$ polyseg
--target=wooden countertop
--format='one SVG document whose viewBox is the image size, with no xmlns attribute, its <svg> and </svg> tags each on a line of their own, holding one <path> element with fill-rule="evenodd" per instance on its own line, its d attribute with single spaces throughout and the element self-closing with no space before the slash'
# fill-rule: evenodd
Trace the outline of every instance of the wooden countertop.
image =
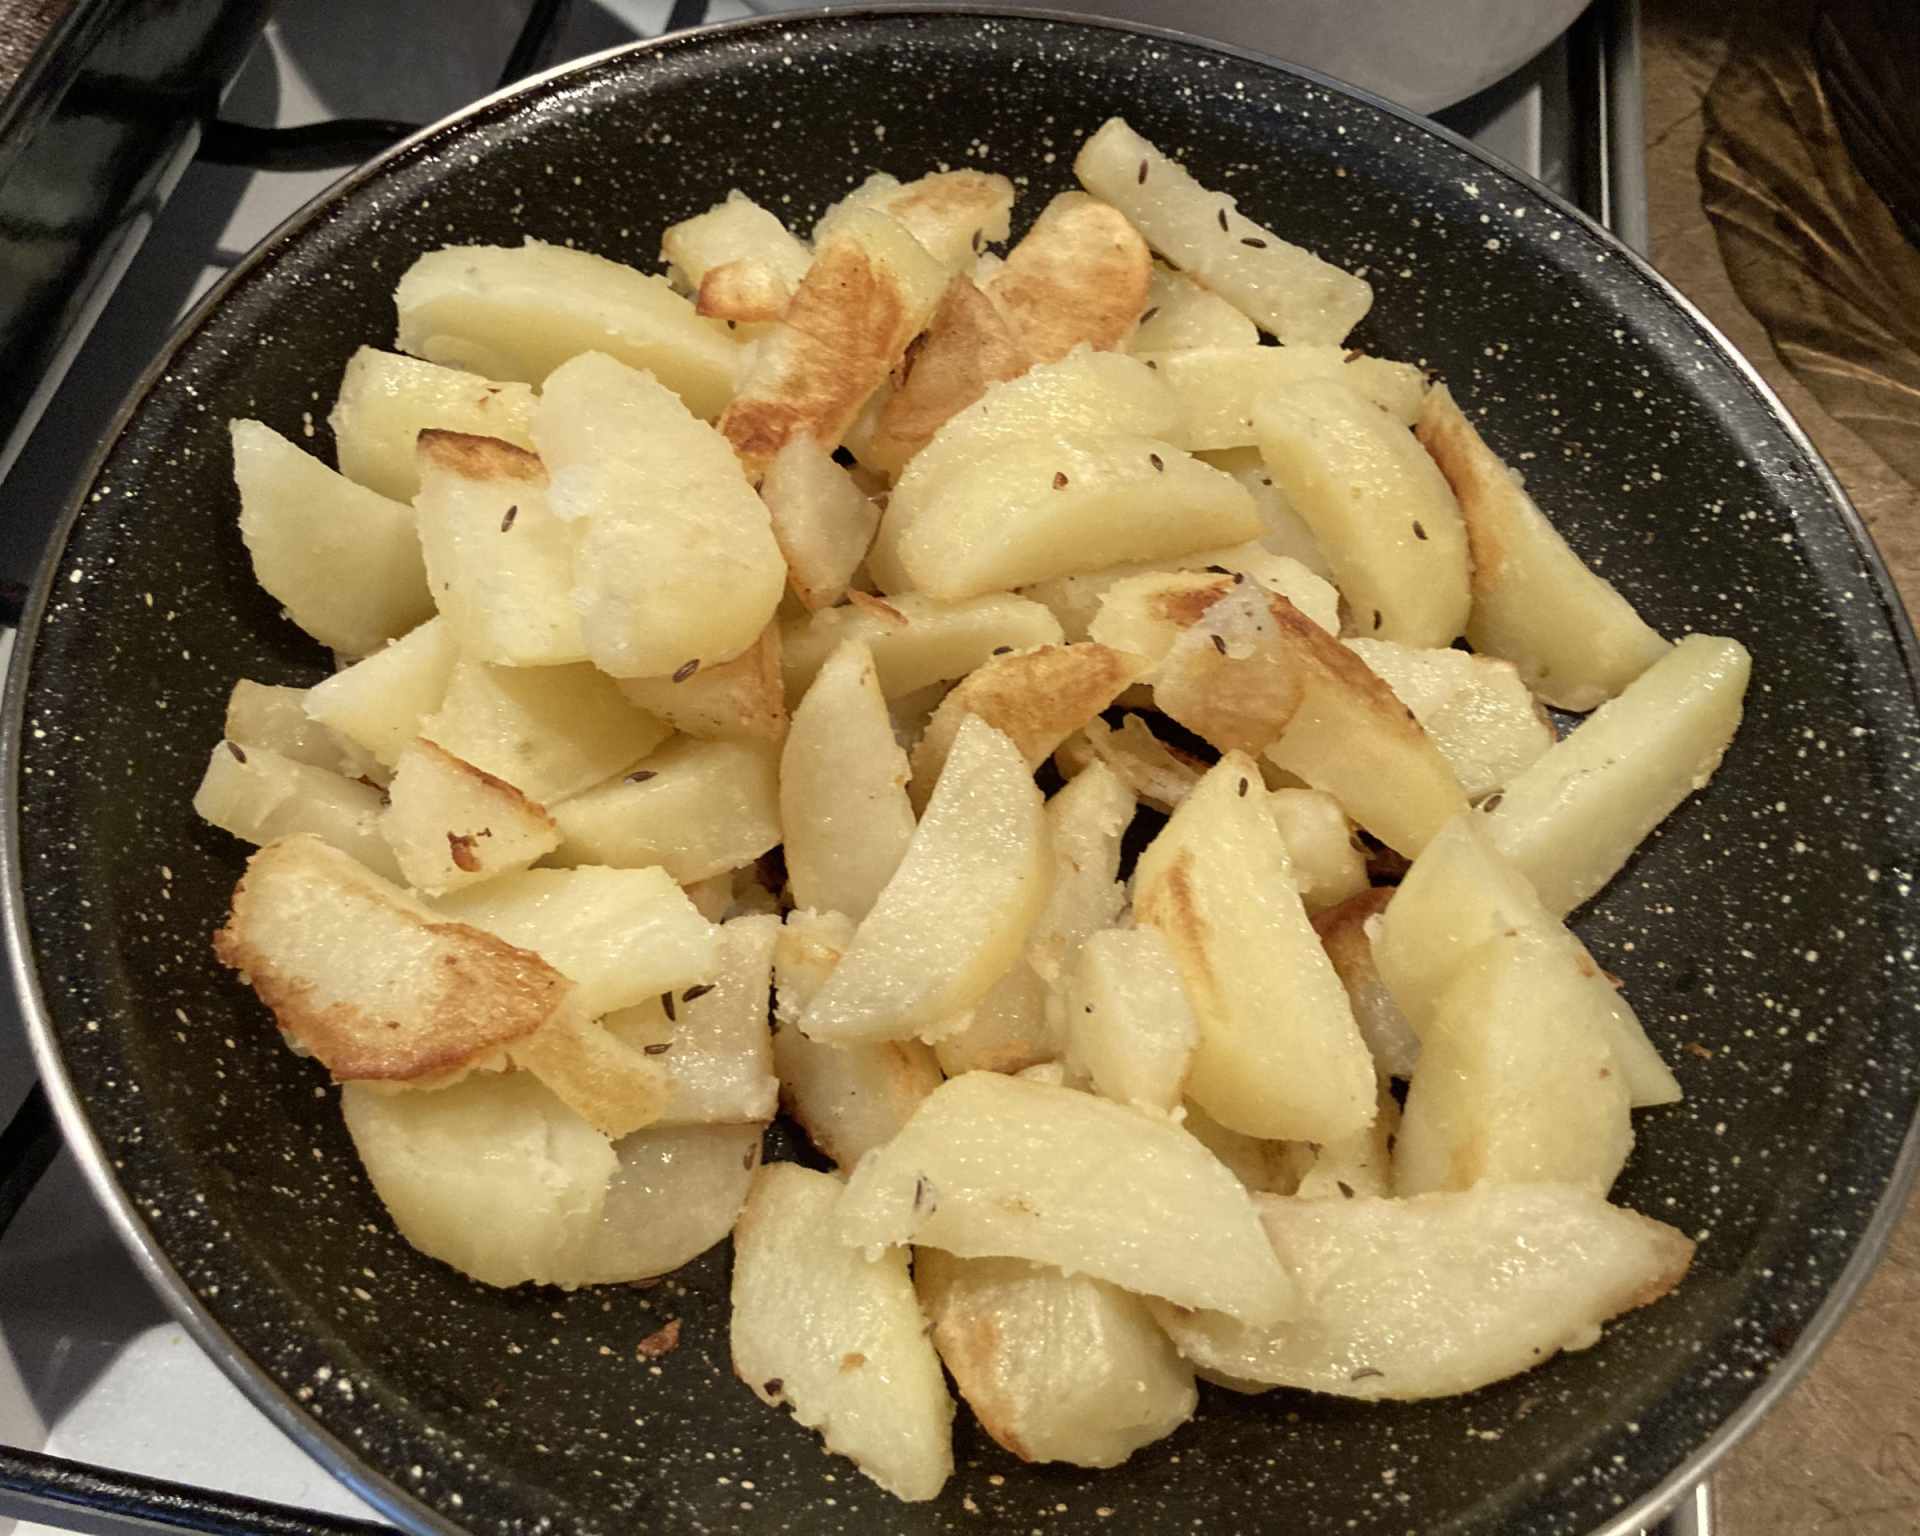
<svg viewBox="0 0 1920 1536">
<path fill-rule="evenodd" d="M 1920 1201 L 1916 1197 L 1866 1292 L 1806 1377 L 1728 1459 L 1716 1479 L 1717 1536 L 1910 1536 L 1920 1529 Z M 1736 296 L 1703 206 L 1697 166 L 1703 133 L 1702 99 L 1736 38 L 1773 0 L 1644 0 L 1646 108 L 1653 262 L 1752 360 L 1813 440 L 1865 518 L 1911 611 L 1920 612 L 1920 494 L 1821 406 L 1775 354 L 1766 332 Z"/>
</svg>

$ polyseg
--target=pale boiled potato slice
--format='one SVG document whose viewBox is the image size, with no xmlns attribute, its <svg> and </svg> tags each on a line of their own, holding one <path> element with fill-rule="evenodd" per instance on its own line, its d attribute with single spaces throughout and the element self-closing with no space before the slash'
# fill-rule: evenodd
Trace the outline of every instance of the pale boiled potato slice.
<svg viewBox="0 0 1920 1536">
<path fill-rule="evenodd" d="M 364 656 L 429 619 L 433 613 L 412 509 L 344 478 L 257 420 L 234 420 L 230 426 L 235 481 L 240 499 L 239 527 L 257 580 L 301 629 L 321 643 L 349 656 Z"/>
<path fill-rule="evenodd" d="M 1509 661 L 1452 649 L 1418 649 L 1387 641 L 1357 638 L 1346 643 L 1405 703 L 1446 761 L 1467 797 L 1477 801 L 1500 789 L 1547 752 L 1557 739 L 1552 724 Z"/>
<path fill-rule="evenodd" d="M 422 739 L 402 753 L 387 793 L 389 803 L 379 819 L 379 831 L 391 848 L 407 884 L 430 895 L 441 895 L 527 866 L 559 845 L 559 835 L 551 815 L 512 786 Z"/>
<path fill-rule="evenodd" d="M 1176 441 L 1191 451 L 1254 447 L 1259 442 L 1254 423 L 1254 402 L 1276 387 L 1318 378 L 1339 381 L 1403 426 L 1412 426 L 1426 387 L 1425 375 L 1412 365 L 1361 355 L 1351 357 L 1340 345 L 1298 344 L 1273 347 L 1194 347 L 1151 353 L 1136 347 L 1133 354 L 1152 365 L 1180 399 L 1184 413 L 1184 434 Z"/>
<path fill-rule="evenodd" d="M 1081 946 L 1066 989 L 1067 1062 L 1070 1068 L 1089 1077 L 1096 1092 L 1117 1102 L 1170 1112 L 1180 1104 L 1200 1029 L 1190 1007 L 1170 948 L 1161 932 L 1145 927 L 1131 930 L 1110 929 L 1090 935 Z"/>
<path fill-rule="evenodd" d="M 851 1169 L 866 1152 L 891 1140 L 922 1100 L 942 1083 L 942 1072 L 930 1047 L 912 1040 L 840 1045 L 811 1041 L 798 1029 L 798 1022 L 852 940 L 855 924 L 841 913 L 796 910 L 788 914 L 775 951 L 775 977 L 778 1024 L 773 1037 L 773 1051 L 784 1109 L 798 1122 L 816 1148 L 844 1169 Z"/>
<path fill-rule="evenodd" d="M 1006 593 L 949 603 L 907 593 L 885 600 L 854 601 L 783 625 L 783 662 L 789 708 L 796 707 L 820 667 L 844 640 L 859 639 L 871 648 L 881 692 L 890 700 L 966 675 L 1001 649 L 1019 649 L 1061 641 L 1060 625 L 1042 604 Z"/>
<path fill-rule="evenodd" d="M 1253 347 L 1260 344 L 1258 327 L 1235 307 L 1183 273 L 1156 263 L 1151 274 L 1146 303 L 1130 349 L 1137 356 L 1169 350 L 1203 347 Z"/>
<path fill-rule="evenodd" d="M 634 369 L 645 369 L 674 391 L 697 417 L 717 417 L 733 393 L 738 351 L 722 323 L 702 318 L 666 280 L 582 250 L 530 240 L 520 247 L 454 246 L 424 254 L 407 270 L 396 291 L 399 349 L 431 361 L 498 379 L 540 384 L 569 359 L 588 352 L 606 353 Z"/>
<path fill-rule="evenodd" d="M 929 497 L 924 512 L 901 531 L 897 549 L 898 564 L 916 590 L 951 600 L 1133 560 L 1150 560 L 1255 538 L 1262 528 L 1250 496 L 1237 481 L 1156 438 L 1112 434 L 1037 439 L 1003 444 L 989 456 L 957 468 Z"/>
<path fill-rule="evenodd" d="M 896 476 L 947 420 L 980 398 L 992 385 L 1021 376 L 1035 360 L 999 307 L 968 277 L 957 274 L 949 283 L 925 332 L 915 341 L 903 363 L 904 374 L 891 390 L 879 391 L 871 431 L 847 436 L 860 463 Z"/>
<path fill-rule="evenodd" d="M 737 261 L 760 263 L 791 285 L 797 285 L 813 260 L 808 244 L 790 232 L 778 217 L 736 188 L 722 201 L 702 213 L 667 227 L 661 236 L 660 257 L 691 292 L 699 289 L 708 271 Z"/>
<path fill-rule="evenodd" d="M 664 870 L 589 868 L 523 870 L 439 899 L 435 908 L 446 920 L 477 928 L 537 955 L 576 983 L 576 997 L 586 1015 L 598 1016 L 714 978 L 722 964 L 721 931 L 702 917 Z"/>
<path fill-rule="evenodd" d="M 527 797 L 550 807 L 647 757 L 671 733 L 663 723 L 628 703 L 612 679 L 588 664 L 525 669 L 493 666 L 462 658 L 453 666 L 437 708 L 416 726 L 416 734 L 520 789 Z M 348 676 L 383 659 L 378 656 L 312 690 L 314 700 Z"/>
<path fill-rule="evenodd" d="M 836 1216 L 840 1238 L 856 1248 L 905 1243 L 941 1248 L 963 1257 L 1005 1256 L 1046 1264 L 1185 1305 L 1218 1309 L 1261 1327 L 1279 1321 L 1294 1309 L 1292 1288 L 1242 1186 L 1206 1149 L 1169 1120 L 1074 1090 L 987 1072 L 953 1078 L 926 1099 L 898 1135 L 856 1167 Z"/>
<path fill-rule="evenodd" d="M 553 861 L 562 865 L 661 866 L 677 881 L 691 882 L 746 865 L 782 841 L 776 753 L 768 743 L 679 737 L 647 757 L 631 771 L 549 807 L 563 839 Z"/>
<path fill-rule="evenodd" d="M 1409 1400 L 1460 1394 L 1533 1368 L 1560 1350 L 1584 1349 L 1597 1341 L 1603 1321 L 1659 1299 L 1676 1285 L 1689 1267 L 1694 1245 L 1678 1231 L 1575 1187 L 1549 1185 L 1495 1185 L 1405 1199 L 1259 1200 L 1263 1223 L 1299 1286 L 1304 1308 L 1294 1320 L 1273 1328 L 1249 1328 L 1227 1318 L 1154 1304 L 1153 1310 L 1182 1353 L 1197 1365 L 1238 1378 L 1368 1400 Z"/>
<path fill-rule="evenodd" d="M 1123 580 L 1171 573 L 1242 574 L 1287 597 L 1331 634 L 1338 631 L 1339 594 L 1332 585 L 1289 557 L 1275 555 L 1259 543 L 1246 543 L 1145 562 L 1131 562 L 1088 573 L 1054 578 L 1022 587 L 1020 594 L 1045 604 L 1060 623 L 1068 641 L 1090 639 L 1090 628 L 1109 592 Z M 1142 633 L 1139 645 L 1120 645 L 1124 649 L 1140 649 L 1149 633 L 1155 636 L 1153 654 L 1163 652 L 1174 636 L 1176 625 L 1163 618 Z M 1109 631 L 1108 644 L 1119 644 L 1119 631 Z M 1144 622 L 1148 615 L 1142 610 L 1138 617 Z"/>
<path fill-rule="evenodd" d="M 1492 452 L 1443 386 L 1435 386 L 1427 396 L 1414 431 L 1453 489 L 1464 519 L 1472 554 L 1472 607 L 1466 634 L 1476 651 L 1513 661 L 1530 688 L 1550 704 L 1583 712 L 1616 694 L 1663 655 L 1668 647 L 1611 584 L 1587 567 L 1523 489 L 1519 477 Z"/>
<path fill-rule="evenodd" d="M 788 1404 L 797 1422 L 819 1430 L 828 1450 L 848 1457 L 880 1486 L 904 1501 L 934 1498 L 952 1472 L 951 1425 L 953 1408 L 901 1248 L 866 1255 L 838 1239 L 839 1179 L 781 1162 L 757 1171 L 735 1233 L 730 1332 L 733 1369 L 765 1404 Z"/>
<path fill-rule="evenodd" d="M 523 449 L 531 450 L 530 424 L 536 395 L 526 383 L 503 382 L 364 345 L 350 357 L 328 422 L 334 436 L 339 470 L 345 477 L 395 501 L 409 504 L 420 486 L 414 446 L 421 431 L 440 430 L 501 440 Z"/>
<path fill-rule="evenodd" d="M 950 272 L 966 271 L 986 243 L 1004 241 L 1010 233 L 1010 213 L 1015 194 L 1013 184 L 1003 175 L 972 170 L 935 172 L 903 184 L 886 173 L 876 173 L 827 211 L 813 231 L 816 245 L 835 229 L 843 226 L 850 211 L 859 208 L 876 210 L 901 223 L 930 254 Z"/>
<path fill-rule="evenodd" d="M 1233 1173 L 1249 1192 L 1292 1195 L 1304 1175 L 1311 1170 L 1315 1155 L 1308 1143 L 1250 1137 L 1221 1125 L 1190 1099 L 1182 1108 L 1184 1130 Z"/>
<path fill-rule="evenodd" d="M 1395 893 L 1393 887 L 1370 888 L 1335 907 L 1314 914 L 1314 928 L 1349 997 L 1355 1018 L 1382 1077 L 1410 1078 L 1420 1053 L 1420 1039 L 1380 974 L 1373 956 L 1371 932 Z"/>
<path fill-rule="evenodd" d="M 233 686 L 226 709 L 224 737 L 244 748 L 260 747 L 291 761 L 335 772 L 346 771 L 352 753 L 344 747 L 341 737 L 307 715 L 308 690 L 289 686 L 262 684 L 241 678 Z"/>
<path fill-rule="evenodd" d="M 780 1088 L 774 1070 L 769 1018 L 773 957 L 782 926 L 777 915 L 746 915 L 722 923 L 719 967 L 712 980 L 609 1014 L 602 1022 L 610 1035 L 650 1058 L 662 1072 L 664 1093 L 655 1122 L 659 1126 L 714 1123 L 765 1123 L 774 1117 Z M 675 999 L 672 1014 L 665 1005 L 668 997 Z"/>
<path fill-rule="evenodd" d="M 779 794 L 786 863 L 794 901 L 797 907 L 843 913 L 857 921 L 865 917 L 901 862 L 915 831 L 915 814 L 907 792 L 908 760 L 897 744 L 869 648 L 856 638 L 842 643 L 816 675 L 796 713 L 780 761 Z"/>
<path fill-rule="evenodd" d="M 617 1156 L 607 1139 L 528 1074 L 482 1072 L 430 1092 L 389 1093 L 355 1081 L 343 1085 L 340 1102 L 348 1131 L 371 1183 L 401 1234 L 413 1247 L 486 1284 L 505 1288 L 525 1283 L 569 1285 L 580 1283 L 585 1262 L 596 1243 Z"/>
<path fill-rule="evenodd" d="M 1083 144 L 1074 162 L 1075 175 L 1088 190 L 1119 207 L 1159 253 L 1285 342 L 1339 343 L 1371 308 L 1372 290 L 1366 282 L 1293 245 L 1238 212 L 1232 196 L 1208 189 L 1118 118 L 1110 119 Z"/>
<path fill-rule="evenodd" d="M 786 569 L 764 508 L 722 436 L 691 413 L 659 380 L 601 353 L 588 353 L 564 364 L 546 380 L 532 432 L 551 479 L 550 504 L 557 516 L 585 522 L 575 553 L 573 599 L 589 654 L 597 666 L 619 678 L 665 676 L 731 660 L 750 647 L 773 617 L 786 583 Z"/>
<path fill-rule="evenodd" d="M 880 511 L 832 458 L 830 447 L 803 435 L 790 438 L 770 460 L 760 485 L 760 495 L 768 509 L 772 530 L 788 568 L 788 581 L 794 593 L 809 610 L 828 608 L 841 600 L 866 554 L 879 523 Z"/>
<path fill-rule="evenodd" d="M 1311 916 L 1343 903 L 1367 889 L 1366 860 L 1336 799 L 1322 791 L 1286 788 L 1269 792 L 1268 808 L 1285 844 L 1304 906 Z"/>
<path fill-rule="evenodd" d="M 1159 740 L 1139 715 L 1126 714 L 1118 728 L 1109 728 L 1103 720 L 1093 720 L 1081 734 L 1064 744 L 1054 760 L 1069 779 L 1078 778 L 1093 762 L 1104 765 L 1142 802 L 1169 813 L 1185 799 L 1210 765 Z"/>
<path fill-rule="evenodd" d="M 700 668 L 686 677 L 620 678 L 619 691 L 632 704 L 684 734 L 707 739 L 745 739 L 777 744 L 784 740 L 788 725 L 779 624 L 773 621 L 749 649 L 730 661 Z"/>
<path fill-rule="evenodd" d="M 313 836 L 287 836 L 255 853 L 234 892 L 231 915 L 212 941 L 220 963 L 245 975 L 293 1046 L 318 1060 L 338 1080 L 432 1081 L 497 1058 L 500 1051 L 579 1009 L 573 983 L 537 955 L 430 910 L 409 894 Z"/>
<path fill-rule="evenodd" d="M 1170 1434 L 1191 1416 L 1198 1402 L 1191 1368 L 1181 1359 L 1143 1301 L 1105 1282 L 1011 1259 L 957 1257 L 934 1247 L 916 1252 L 913 1278 L 941 1358 L 984 1429 L 997 1443 L 1024 1461 L 1107 1467 L 1118 1465 L 1138 1449 Z"/>
<path fill-rule="evenodd" d="M 1384 1077 L 1377 1096 L 1377 1112 L 1373 1124 L 1360 1133 L 1309 1148 L 1313 1162 L 1302 1174 L 1293 1194 L 1301 1199 L 1373 1197 L 1407 1192 L 1394 1188 L 1394 1151 L 1402 1123 L 1401 1109 Z"/>
<path fill-rule="evenodd" d="M 990 658 L 950 690 L 931 717 L 913 753 L 911 793 L 922 807 L 933 789 L 961 723 L 970 716 L 982 719 L 1010 737 L 1031 770 L 1047 759 L 1067 736 L 1085 725 L 1145 671 L 1143 658 L 1093 642 L 1030 648 Z"/>
<path fill-rule="evenodd" d="M 259 847 L 288 836 L 309 834 L 350 856 L 384 879 L 404 883 L 400 868 L 380 831 L 381 791 L 324 768 L 300 762 L 260 745 L 243 746 L 230 738 L 215 747 L 193 801 L 193 810 L 205 821 Z"/>
<path fill-rule="evenodd" d="M 1510 931 L 1547 939 L 1568 956 L 1582 987 L 1593 995 L 1593 1008 L 1608 1013 L 1615 1057 L 1636 1107 L 1675 1102 L 1683 1096 L 1677 1081 L 1652 1045 L 1629 1004 L 1580 943 L 1542 903 L 1530 882 L 1493 846 L 1484 816 L 1467 812 L 1446 825 L 1412 864 L 1372 932 L 1372 952 L 1377 969 L 1417 1034 L 1436 1010 L 1440 997 L 1477 946 Z"/>
<path fill-rule="evenodd" d="M 1248 489 L 1265 526 L 1261 539 L 1263 546 L 1277 555 L 1292 558 L 1316 575 L 1330 579 L 1333 571 L 1312 530 L 1278 486 L 1257 447 L 1204 451 L 1197 456 L 1234 476 Z"/>
<path fill-rule="evenodd" d="M 868 206 L 842 211 L 817 241 L 814 259 L 784 313 L 761 340 L 753 362 L 718 424 L 751 476 L 757 479 L 788 440 L 803 435 L 827 446 L 838 444 L 857 415 L 934 313 L 950 274 L 900 222 Z"/>
<path fill-rule="evenodd" d="M 1162 931 L 1170 945 L 1200 1029 L 1186 1092 L 1228 1128 L 1264 1138 L 1328 1141 L 1361 1130 L 1374 1118 L 1374 1069 L 1343 989 L 1314 934 L 1294 883 L 1289 857 L 1269 811 L 1257 766 L 1242 753 L 1229 753 L 1201 781 L 1141 856 L 1134 875 L 1135 922 Z"/>
<path fill-rule="evenodd" d="M 1549 910 L 1563 916 L 1596 893 L 1614 876 L 1644 839 L 1691 793 L 1706 787 L 1741 722 L 1752 662 L 1747 649 L 1736 640 L 1689 634 L 1563 740 L 1508 782 L 1500 801 L 1486 816 L 1492 842 L 1530 881 Z"/>
<path fill-rule="evenodd" d="M 1413 1076 L 1393 1158 L 1394 1190 L 1402 1195 L 1469 1188 L 1479 1183 L 1565 1183 L 1606 1195 L 1634 1142 L 1628 1087 L 1613 1058 L 1611 1012 L 1570 951 L 1535 934 L 1498 935 L 1469 955 L 1421 1026 L 1422 1050 Z"/>
<path fill-rule="evenodd" d="M 311 719 L 372 755 L 384 768 L 391 769 L 406 748 L 421 734 L 423 722 L 439 709 L 447 694 L 459 653 L 453 632 L 443 619 L 433 618 L 384 648 L 379 649 L 308 689 L 305 708 Z"/>
<path fill-rule="evenodd" d="M 590 1285 L 624 1283 L 669 1274 L 726 1238 L 739 1218 L 760 1160 L 763 1124 L 655 1126 L 624 1137 L 612 1145 L 618 1164 L 608 1182 L 600 1222 L 594 1228 L 573 1283 Z"/>
<path fill-rule="evenodd" d="M 1047 897 L 1050 874 L 1046 823 L 1040 794 L 1023 759 L 1009 738 L 977 718 L 969 718 L 960 728 L 937 788 L 898 868 L 861 924 L 842 960 L 801 1020 L 804 1033 L 816 1040 L 847 1041 L 902 1038 L 935 1032 L 978 1000 L 1015 960 Z"/>
<path fill-rule="evenodd" d="M 1082 192 L 1064 192 L 1050 200 L 986 286 L 986 294 L 1009 323 L 1020 345 L 1035 361 L 1056 361 L 1083 343 L 1101 351 L 1120 348 L 1129 340 L 1148 301 L 1152 261 L 1146 242 L 1118 209 Z"/>
<path fill-rule="evenodd" d="M 419 434 L 415 510 L 433 598 L 464 653 L 480 661 L 518 666 L 546 666 L 586 660 L 588 650 L 571 600 L 576 530 L 551 513 L 545 468 L 532 453 L 495 439 L 430 429 Z"/>
<path fill-rule="evenodd" d="M 1277 485 L 1313 532 L 1352 611 L 1354 629 L 1362 635 L 1426 647 L 1444 647 L 1463 632 L 1468 621 L 1470 557 L 1462 514 L 1447 482 L 1408 430 L 1339 379 L 1305 379 L 1264 390 L 1253 403 L 1254 430 L 1264 459 Z"/>
</svg>

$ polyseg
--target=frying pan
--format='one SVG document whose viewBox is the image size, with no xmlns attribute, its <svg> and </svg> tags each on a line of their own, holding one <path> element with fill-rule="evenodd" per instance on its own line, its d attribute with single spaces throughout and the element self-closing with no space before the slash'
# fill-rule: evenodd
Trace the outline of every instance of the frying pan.
<svg viewBox="0 0 1920 1536">
<path fill-rule="evenodd" d="M 14 969 L 66 1132 L 128 1243 L 211 1354 L 292 1434 L 397 1522 L 420 1531 L 1018 1531 L 1625 1532 L 1673 1500 L 1796 1375 L 1866 1275 L 1913 1168 L 1916 826 L 1914 637 L 1865 534 L 1831 477 L 1749 368 L 1645 265 L 1540 188 L 1430 125 L 1315 76 L 1167 33 L 1039 15 L 909 8 L 756 20 L 601 55 L 479 104 L 355 174 L 276 233 L 191 319 L 130 401 L 38 584 L 7 697 L 7 930 Z M 207 953 L 245 852 L 188 811 L 232 679 L 310 683 L 325 662 L 254 585 L 238 538 L 223 423 L 252 414 L 327 455 L 325 411 L 352 348 L 392 336 L 391 285 L 418 253 L 448 241 L 567 240 L 645 266 L 662 227 L 740 188 L 800 225 L 871 170 L 979 163 L 1017 176 L 1027 217 L 1065 185 L 1078 139 L 1117 112 L 1266 222 L 1372 279 L 1379 299 L 1356 342 L 1439 370 L 1585 553 L 1664 631 L 1738 634 L 1757 662 L 1746 724 L 1721 775 L 1662 829 L 1578 926 L 1626 985 L 1687 1091 L 1685 1105 L 1648 1113 L 1616 1198 L 1700 1237 L 1697 1266 L 1678 1294 L 1609 1328 L 1601 1346 L 1461 1400 L 1400 1407 L 1207 1391 L 1197 1422 L 1111 1473 L 1018 1465 L 961 1418 L 954 1480 L 933 1505 L 897 1505 L 730 1378 L 724 1246 L 651 1289 L 491 1291 L 411 1252 L 383 1218 L 316 1070 L 279 1048 L 263 1011 Z M 633 1347 L 672 1316 L 683 1321 L 678 1352 L 649 1365 Z"/>
</svg>

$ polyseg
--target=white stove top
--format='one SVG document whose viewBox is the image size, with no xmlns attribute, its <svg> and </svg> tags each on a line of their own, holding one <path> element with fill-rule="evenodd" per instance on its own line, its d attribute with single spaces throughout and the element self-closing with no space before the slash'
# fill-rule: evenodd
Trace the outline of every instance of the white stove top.
<svg viewBox="0 0 1920 1536">
<path fill-rule="evenodd" d="M 197 1348 L 127 1257 L 68 1156 L 61 1155 L 0 1243 L 0 1443 L 330 1513 L 376 1517 L 268 1421 Z M 0 528 L 0 549 L 21 572 L 47 531 L 122 397 L 182 314 L 232 262 L 339 173 L 256 173 L 195 164 L 185 175 L 8 479 L 9 516 Z M 465 0 L 462 29 L 430 25 L 442 0 L 285 0 L 227 101 L 227 117 L 283 126 L 337 115 L 430 121 L 489 90 L 525 14 L 526 0 Z M 1565 62 L 1551 53 L 1445 117 L 1493 151 L 1563 188 L 1568 172 Z M 661 30 L 670 8 L 666 0 L 576 0 L 555 56 L 571 57 Z M 12 1115 L 34 1075 L 12 999 L 0 996 L 0 1120 Z M 0 1515 L 0 1536 L 41 1536 L 49 1527 Z M 715 21 L 749 13 L 737 0 L 714 0 L 708 12 Z M 11 648 L 11 633 L 0 633 L 0 668 Z M 378 58 L 358 40 L 382 37 Z"/>
</svg>

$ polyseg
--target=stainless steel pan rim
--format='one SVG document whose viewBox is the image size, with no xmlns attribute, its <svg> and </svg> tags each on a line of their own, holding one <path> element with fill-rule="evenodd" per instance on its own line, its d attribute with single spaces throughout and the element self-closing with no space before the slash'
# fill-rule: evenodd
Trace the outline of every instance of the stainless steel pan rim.
<svg viewBox="0 0 1920 1536">
<path fill-rule="evenodd" d="M 613 60 L 698 45 L 713 36 L 789 28 L 823 16 L 853 18 L 966 14 L 988 19 L 1064 23 L 1179 43 L 1286 73 L 1366 104 L 1466 154 L 1586 228 L 1705 336 L 1807 459 L 1857 551 L 1900 651 L 1910 689 L 1920 693 L 1920 639 L 1860 515 L 1809 439 L 1765 381 L 1711 320 L 1630 247 L 1550 188 L 1450 130 L 1375 95 L 1309 69 L 1182 32 L 1061 11 L 981 5 L 889 4 L 856 7 L 829 6 L 709 25 L 584 56 L 481 98 L 369 160 L 291 215 L 224 276 L 192 310 L 133 388 L 105 434 L 48 547 L 16 639 L 0 721 L 0 857 L 5 863 L 0 908 L 9 972 L 25 1020 L 36 1063 L 70 1149 L 111 1224 L 178 1320 L 234 1384 L 291 1438 L 358 1496 L 403 1527 L 437 1536 L 461 1536 L 461 1528 L 365 1464 L 344 1443 L 310 1416 L 241 1350 L 175 1271 L 121 1187 L 64 1068 L 33 953 L 26 911 L 19 823 L 19 782 L 27 687 L 37 637 L 68 537 L 112 448 L 185 339 L 197 330 L 241 277 L 396 161 L 450 127 Z M 1864 1287 L 1902 1214 L 1920 1168 L 1920 1118 L 1904 1134 L 1893 1172 L 1852 1255 L 1795 1343 L 1733 1413 L 1663 1481 L 1591 1535 L 1632 1536 L 1673 1509 L 1802 1377 Z"/>
</svg>

